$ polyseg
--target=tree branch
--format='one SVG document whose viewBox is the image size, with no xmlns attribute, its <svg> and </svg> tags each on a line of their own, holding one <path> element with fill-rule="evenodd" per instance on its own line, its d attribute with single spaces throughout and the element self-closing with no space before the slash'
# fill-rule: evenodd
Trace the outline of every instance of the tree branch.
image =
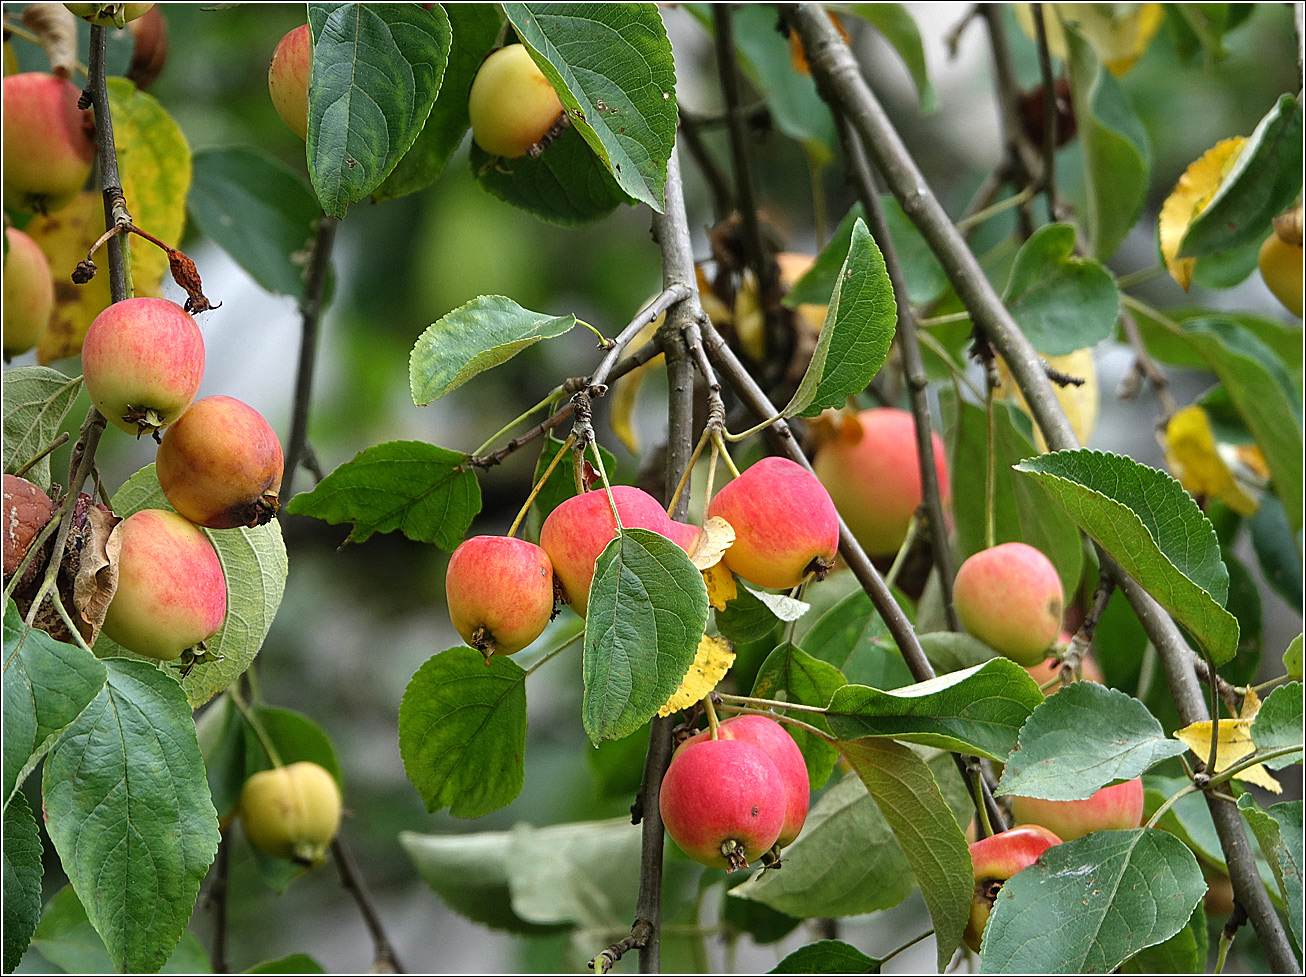
<svg viewBox="0 0 1306 977">
<path fill-rule="evenodd" d="M 340 873 L 343 886 L 355 900 L 374 944 L 374 961 L 371 973 L 405 973 L 385 932 L 383 925 L 352 854 L 345 845 L 342 836 L 338 835 L 331 843 L 331 851 Z"/>
</svg>

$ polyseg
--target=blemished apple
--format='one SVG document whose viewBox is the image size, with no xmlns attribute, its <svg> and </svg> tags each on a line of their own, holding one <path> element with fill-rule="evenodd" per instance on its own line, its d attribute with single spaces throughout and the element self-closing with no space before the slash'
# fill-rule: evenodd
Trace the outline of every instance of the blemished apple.
<svg viewBox="0 0 1306 977">
<path fill-rule="evenodd" d="M 977 841 L 969 845 L 975 885 L 971 909 L 963 939 L 968 948 L 979 953 L 983 934 L 1002 883 L 1034 863 L 1049 848 L 1060 843 L 1063 839 L 1045 827 L 1030 823 Z"/>
<path fill-rule="evenodd" d="M 555 601 L 554 570 L 548 554 L 540 547 L 527 541 L 505 536 L 477 536 L 463 542 L 451 555 L 446 574 L 447 602 L 453 626 L 467 643 L 487 655 L 514 655 L 535 641 L 553 616 Z"/>
<path fill-rule="evenodd" d="M 757 462 L 719 490 L 709 504 L 708 515 L 724 518 L 734 528 L 735 540 L 723 557 L 728 568 L 746 581 L 765 588 L 784 589 L 795 587 L 811 573 L 819 580 L 833 567 L 839 540 L 838 514 L 827 490 L 809 470 L 786 458 L 771 456 Z"/>
<path fill-rule="evenodd" d="M 3 544 L 3 580 L 7 585 L 22 562 L 35 539 L 55 513 L 55 504 L 40 487 L 24 478 L 6 473 L 3 476 L 3 523 L 0 527 Z M 44 571 L 43 558 L 34 558 L 16 588 L 22 589 Z M 42 548 L 48 551 L 52 543 L 51 539 Z"/>
<path fill-rule="evenodd" d="M 1024 666 L 1037 665 L 1060 634 L 1064 604 L 1064 591 L 1055 566 L 1041 551 L 1024 543 L 1008 542 L 972 554 L 958 569 L 954 584 L 954 602 L 961 622 L 969 633 L 1003 655 Z"/>
<path fill-rule="evenodd" d="M 563 116 L 563 107 L 554 88 L 537 65 L 524 45 L 514 44 L 495 50 L 483 61 L 469 92 L 468 114 L 474 141 L 486 153 L 509 158 L 538 153 L 542 148 L 540 144 Z"/>
<path fill-rule="evenodd" d="M 818 449 L 813 462 L 814 471 L 830 493 L 834 505 L 868 556 L 893 556 L 905 541 L 910 521 L 924 499 L 913 415 L 907 411 L 885 407 L 861 411 L 857 416 L 858 428 L 849 426 Z M 934 432 L 932 443 L 942 502 L 946 511 L 951 499 L 949 473 L 942 439 Z"/>
<path fill-rule="evenodd" d="M 667 832 L 686 854 L 703 864 L 735 871 L 774 847 L 785 820 L 786 794 L 783 780 L 774 763 L 759 747 L 742 740 L 708 739 L 691 745 L 675 755 L 663 780 L 658 801 Z"/>
<path fill-rule="evenodd" d="M 1018 796 L 1011 796 L 1011 809 L 1017 823 L 1042 825 L 1056 834 L 1064 841 L 1069 841 L 1094 831 L 1109 830 L 1129 830 L 1139 827 L 1144 809 L 1144 788 L 1140 777 L 1119 784 L 1102 788 L 1086 800 L 1058 801 Z"/>
<path fill-rule="evenodd" d="M 248 841 L 265 854 L 309 866 L 322 862 L 339 829 L 342 815 L 342 799 L 338 784 L 326 769 L 310 761 L 299 761 L 286 766 L 254 773 L 244 784 L 239 805 L 241 819 Z"/>
</svg>

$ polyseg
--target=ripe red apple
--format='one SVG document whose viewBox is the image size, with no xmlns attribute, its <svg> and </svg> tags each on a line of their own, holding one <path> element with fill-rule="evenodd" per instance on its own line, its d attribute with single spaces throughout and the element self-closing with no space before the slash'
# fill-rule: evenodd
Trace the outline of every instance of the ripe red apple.
<svg viewBox="0 0 1306 977">
<path fill-rule="evenodd" d="M 1056 834 L 1041 826 L 1029 824 L 987 837 L 971 844 L 969 849 L 973 865 L 975 887 L 971 910 L 963 939 L 967 946 L 975 952 L 979 952 L 983 933 L 1002 883 L 1035 862 L 1044 851 L 1062 841 Z"/>
<path fill-rule="evenodd" d="M 512 655 L 529 645 L 541 634 L 553 615 L 555 600 L 553 567 L 548 555 L 541 547 L 526 541 L 504 536 L 476 536 L 462 543 L 451 556 L 446 573 L 446 595 L 452 623 L 465 642 L 488 655 Z"/>
<path fill-rule="evenodd" d="M 270 96 L 279 115 L 288 127 L 302 139 L 306 139 L 308 129 L 307 108 L 313 49 L 309 25 L 305 24 L 285 34 L 275 48 L 269 67 L 268 81 Z"/>
<path fill-rule="evenodd" d="M 787 589 L 798 585 L 810 572 L 820 579 L 832 567 L 838 548 L 838 515 L 826 489 L 810 471 L 786 458 L 772 456 L 755 463 L 738 477 L 721 488 L 709 505 L 709 515 L 724 518 L 735 530 L 735 541 L 723 556 L 727 566 L 740 577 L 764 588 Z"/>
<path fill-rule="evenodd" d="M 1011 796 L 1012 813 L 1017 823 L 1042 825 L 1055 833 L 1064 841 L 1069 841 L 1094 831 L 1105 830 L 1129 830 L 1139 827 L 1144 809 L 1144 790 L 1141 777 L 1119 784 L 1102 788 L 1086 800 L 1070 801 L 1057 801 L 1018 796 Z"/>
<path fill-rule="evenodd" d="M 155 457 L 158 480 L 170 504 L 190 521 L 209 528 L 220 529 L 261 526 L 274 517 L 279 505 L 278 495 L 283 473 L 282 449 L 276 435 L 261 414 L 239 400 L 222 395 L 197 400 L 165 432 Z"/>
<path fill-rule="evenodd" d="M 113 531 L 121 540 L 117 589 L 104 620 L 103 633 L 135 654 L 170 662 L 216 634 L 226 615 L 226 584 L 219 558 L 201 529 L 174 512 L 162 510 L 141 510 L 121 522 Z"/>
<path fill-rule="evenodd" d="M 958 570 L 954 585 L 954 601 L 960 620 L 969 633 L 1005 656 L 1024 666 L 1036 665 L 1056 640 L 1060 632 L 1064 602 L 1063 588 L 1055 567 L 1040 551 L 1024 543 L 1009 542 L 981 551 L 968 558 Z"/>
<path fill-rule="evenodd" d="M 198 391 L 204 371 L 205 355 L 203 338 L 193 318 L 179 305 L 163 299 L 139 297 L 110 305 L 95 318 L 88 330 L 82 346 L 82 364 L 86 389 L 96 407 L 113 425 L 136 436 L 170 425 L 185 411 Z"/>
<path fill-rule="evenodd" d="M 750 743 L 762 750 L 775 765 L 782 781 L 786 795 L 785 818 L 776 843 L 785 848 L 799 836 L 808 812 L 810 800 L 810 782 L 805 760 L 795 741 L 777 721 L 759 715 L 740 715 L 722 722 L 718 728 L 718 738 Z M 710 740 L 710 730 L 704 730 L 686 740 L 678 750 L 684 751 L 689 745 Z"/>
<path fill-rule="evenodd" d="M 5 77 L 2 84 L 3 144 L 3 194 L 5 207 L 28 212 L 43 213 L 59 210 L 73 199 L 89 177 L 97 147 L 93 117 L 90 112 L 77 107 L 81 92 L 72 82 L 44 73 L 21 73 Z"/>
<path fill-rule="evenodd" d="M 556 92 L 523 45 L 513 44 L 494 51 L 483 62 L 470 89 L 468 109 L 473 138 L 480 148 L 492 155 L 514 158 L 530 153 L 536 155 L 543 147 L 536 148 L 562 116 L 563 108 Z"/>
<path fill-rule="evenodd" d="M 540 534 L 540 544 L 547 553 L 572 609 L 584 618 L 596 560 L 616 534 L 616 523 L 606 493 L 600 488 L 573 497 L 558 505 L 543 522 Z M 612 493 L 623 527 L 647 529 L 668 536 L 673 532 L 670 519 L 658 501 L 646 492 L 631 486 L 612 486 Z"/>
<path fill-rule="evenodd" d="M 773 847 L 784 823 L 786 804 L 784 781 L 775 765 L 760 748 L 742 740 L 710 739 L 692 745 L 675 754 L 660 788 L 660 810 L 668 835 L 692 858 L 707 866 L 737 870 Z"/>
<path fill-rule="evenodd" d="M 316 865 L 325 859 L 328 848 L 338 832 L 342 814 L 342 800 L 339 786 L 329 772 L 315 762 L 299 761 L 285 766 L 255 773 L 244 783 L 239 804 L 241 820 L 247 837 L 254 846 L 271 857 L 286 859 L 304 865 Z"/>
<path fill-rule="evenodd" d="M 666 528 L 660 531 L 688 553 L 692 554 L 703 531 L 700 527 L 670 519 Z"/>
<path fill-rule="evenodd" d="M 812 467 L 829 492 L 837 509 L 864 550 L 871 556 L 893 556 L 906 539 L 909 522 L 922 501 L 923 493 L 916 443 L 914 417 L 910 412 L 888 407 L 865 410 L 856 415 L 862 433 L 850 426 L 818 449 Z M 945 511 L 950 503 L 950 483 L 943 442 L 935 432 L 932 437 L 935 464 Z"/>
<path fill-rule="evenodd" d="M 3 474 L 3 580 L 7 585 L 23 560 L 36 537 L 55 513 L 55 504 L 42 489 L 24 478 L 8 474 Z M 44 571 L 44 559 L 34 558 L 17 587 L 20 591 L 34 581 L 38 574 Z M 47 541 L 46 550 L 51 545 Z"/>
<path fill-rule="evenodd" d="M 3 354 L 6 359 L 22 354 L 35 346 L 49 325 L 55 299 L 54 284 L 48 260 L 34 240 L 23 232 L 13 228 L 4 228 L 9 247 L 3 269 Z"/>
</svg>

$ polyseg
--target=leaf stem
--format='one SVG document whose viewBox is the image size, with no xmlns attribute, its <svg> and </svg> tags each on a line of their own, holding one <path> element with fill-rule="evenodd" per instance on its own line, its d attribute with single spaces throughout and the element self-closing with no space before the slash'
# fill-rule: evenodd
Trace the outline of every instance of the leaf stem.
<svg viewBox="0 0 1306 977">
<path fill-rule="evenodd" d="M 986 461 L 985 492 L 985 544 L 988 549 L 994 548 L 996 541 L 996 460 L 995 453 L 996 431 L 996 418 L 993 393 L 993 385 L 991 381 L 986 386 L 985 408 L 987 417 L 986 446 L 987 450 Z"/>
<path fill-rule="evenodd" d="M 1192 784 L 1187 784 L 1166 800 L 1148 821 L 1144 827 L 1149 829 L 1155 828 L 1164 814 L 1181 798 L 1190 794 L 1198 792 L 1198 788 Z"/>
<path fill-rule="evenodd" d="M 1023 206 L 1033 199 L 1035 193 L 1032 186 L 1026 186 L 1017 193 L 958 220 L 955 225 L 959 231 L 965 231 L 981 224 L 993 217 L 1001 214 L 1014 207 Z M 960 313 L 961 318 L 968 318 L 970 313 Z"/>
<path fill-rule="evenodd" d="M 891 960 L 899 954 L 923 941 L 930 936 L 934 934 L 935 930 L 931 928 L 915 938 L 891 951 L 879 961 L 881 966 Z"/>
<path fill-rule="evenodd" d="M 736 704 L 752 708 L 791 710 L 823 715 L 827 714 L 827 709 L 822 707 L 750 696 L 742 696 L 725 693 L 716 693 L 724 703 Z"/>
<path fill-rule="evenodd" d="M 913 514 L 910 518 L 905 539 L 896 554 L 893 562 L 885 577 L 885 586 L 893 587 L 909 553 L 915 544 L 921 528 L 921 520 L 917 514 Z"/>
<path fill-rule="evenodd" d="M 537 412 L 551 405 L 564 394 L 563 388 L 559 386 L 549 392 L 543 400 L 529 408 L 494 434 L 472 453 L 472 457 L 478 457 L 482 455 L 500 438 Z"/>
<path fill-rule="evenodd" d="M 528 678 L 543 665 L 571 646 L 584 637 L 584 630 L 582 629 L 555 648 L 546 653 L 526 670 L 524 677 Z"/>
<path fill-rule="evenodd" d="M 734 714 L 749 715 L 761 715 L 783 724 L 791 725 L 823 740 L 834 745 L 838 741 L 829 734 L 812 725 L 783 714 L 775 714 L 765 709 L 758 709 L 737 705 L 724 706 L 725 710 Z"/>
<path fill-rule="evenodd" d="M 1240 761 L 1211 776 L 1207 783 L 1208 788 L 1224 783 L 1249 768 L 1276 758 L 1302 751 L 1302 745 L 1291 745 L 1264 751 L 1257 751 Z"/>
<path fill-rule="evenodd" d="M 52 442 L 43 448 L 39 452 L 16 469 L 12 474 L 17 477 L 23 476 L 44 458 L 70 440 L 70 434 L 64 430 Z"/>
<path fill-rule="evenodd" d="M 236 688 L 233 686 L 228 688 L 227 694 L 249 727 L 255 734 L 274 767 L 281 768 L 285 766 L 280 755 L 263 726 Z"/>
</svg>

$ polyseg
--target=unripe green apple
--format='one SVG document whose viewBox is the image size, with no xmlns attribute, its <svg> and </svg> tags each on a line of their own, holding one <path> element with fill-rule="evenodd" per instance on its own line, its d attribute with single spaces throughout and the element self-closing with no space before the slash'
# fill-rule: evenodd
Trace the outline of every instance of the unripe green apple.
<svg viewBox="0 0 1306 977">
<path fill-rule="evenodd" d="M 137 436 L 169 425 L 182 415 L 198 391 L 204 371 L 205 355 L 203 338 L 193 318 L 179 305 L 163 299 L 140 297 L 112 304 L 95 318 L 88 330 L 82 346 L 82 365 L 87 392 L 98 410 L 115 426 Z"/>
<path fill-rule="evenodd" d="M 483 62 L 470 88 L 468 110 L 474 140 L 486 153 L 511 158 L 528 154 L 535 155 L 544 147 L 536 148 L 563 115 L 563 108 L 554 88 L 536 64 L 524 45 L 514 44 L 495 50 Z"/>
<path fill-rule="evenodd" d="M 49 324 L 55 301 L 54 284 L 48 260 L 34 240 L 23 232 L 13 228 L 5 228 L 9 254 L 5 256 L 3 272 L 3 354 L 6 359 L 25 352 L 36 346 Z"/>
<path fill-rule="evenodd" d="M 540 544 L 547 553 L 572 609 L 584 618 L 597 559 L 616 534 L 616 524 L 606 492 L 601 488 L 572 497 L 558 505 L 543 522 L 540 534 Z M 658 501 L 642 490 L 631 486 L 612 486 L 612 494 L 623 527 L 647 529 L 671 537 L 671 521 Z"/>
<path fill-rule="evenodd" d="M 553 615 L 555 603 L 554 570 L 548 555 L 541 547 L 526 541 L 504 536 L 477 536 L 463 542 L 451 555 L 446 574 L 446 591 L 448 607 L 453 625 L 466 642 L 486 655 L 512 655 L 529 645 L 541 634 Z"/>
<path fill-rule="evenodd" d="M 129 516 L 114 528 L 114 536 L 121 540 L 117 588 L 104 620 L 103 632 L 120 645 L 137 654 L 170 662 L 213 636 L 223 624 L 226 612 L 226 584 L 219 558 L 202 530 L 174 512 L 146 509 Z"/>
<path fill-rule="evenodd" d="M 268 81 L 270 96 L 279 115 L 288 127 L 302 139 L 306 139 L 308 129 L 307 108 L 313 49 L 309 25 L 305 24 L 285 34 L 275 48 L 269 67 Z"/>
<path fill-rule="evenodd" d="M 1294 316 L 1301 318 L 1303 313 L 1303 245 L 1285 242 L 1275 232 L 1264 241 L 1259 251 L 1258 264 L 1262 277 L 1270 291 Z"/>
<path fill-rule="evenodd" d="M 127 23 L 142 16 L 153 7 L 155 3 L 64 3 L 65 7 L 76 16 L 94 25 L 107 27 L 114 26 L 121 28 Z"/>
<path fill-rule="evenodd" d="M 245 782 L 240 799 L 240 815 L 246 835 L 254 846 L 271 857 L 290 860 L 303 865 L 316 865 L 323 861 L 339 829 L 342 815 L 342 800 L 339 786 L 329 772 L 319 765 L 308 761 L 299 761 L 285 766 L 255 773 Z"/>
<path fill-rule="evenodd" d="M 27 479 L 5 473 L 3 477 L 3 524 L 1 528 L 3 543 L 3 580 L 7 585 L 22 562 L 36 537 L 55 513 L 55 504 L 44 491 Z M 37 574 L 44 571 L 44 559 L 36 558 L 30 564 L 16 588 L 21 591 L 29 583 L 34 582 Z M 53 543 L 51 539 L 44 547 L 47 551 Z"/>
<path fill-rule="evenodd" d="M 1009 542 L 975 553 L 958 570 L 954 584 L 954 602 L 961 622 L 969 633 L 1005 656 L 1024 666 L 1037 664 L 1056 640 L 1060 632 L 1064 602 L 1063 588 L 1055 567 L 1039 550 L 1021 542 Z"/>
<path fill-rule="evenodd" d="M 825 487 L 811 472 L 789 459 L 774 456 L 762 459 L 720 489 L 709 504 L 708 515 L 724 518 L 735 530 L 735 540 L 723 558 L 730 570 L 755 585 L 779 590 L 795 587 L 811 572 L 819 579 L 833 566 L 839 543 L 838 514 Z"/>
<path fill-rule="evenodd" d="M 1018 824 L 1039 824 L 1051 830 L 1064 841 L 1069 841 L 1094 831 L 1107 830 L 1130 830 L 1139 827 L 1144 809 L 1144 788 L 1140 777 L 1119 784 L 1102 788 L 1086 800 L 1070 801 L 1057 801 L 1018 796 L 1011 796 L 1012 813 Z"/>
<path fill-rule="evenodd" d="M 22 73 L 5 77 L 2 84 L 3 144 L 3 194 L 5 207 L 23 211 L 43 213 L 59 210 L 74 198 L 88 178 L 97 148 L 93 115 L 77 107 L 81 92 L 72 82 L 44 73 Z"/>
<path fill-rule="evenodd" d="M 971 910 L 963 939 L 967 946 L 975 952 L 979 952 L 983 933 L 1002 883 L 1024 869 L 1035 863 L 1045 850 L 1063 841 L 1055 833 L 1041 826 L 1030 824 L 1015 828 L 974 842 L 969 847 L 973 868 L 975 887 Z"/>
<path fill-rule="evenodd" d="M 758 715 L 740 715 L 722 722 L 718 728 L 718 738 L 746 742 L 758 747 L 775 765 L 785 789 L 786 800 L 784 820 L 776 844 L 785 848 L 799 836 L 808 812 L 810 800 L 810 782 L 807 767 L 801 751 L 794 740 L 777 721 Z M 704 730 L 686 740 L 678 749 L 678 753 L 693 744 L 710 740 L 710 730 Z"/>
<path fill-rule="evenodd" d="M 206 528 L 221 529 L 262 526 L 273 518 L 279 506 L 278 494 L 283 474 L 283 457 L 279 440 L 264 418 L 251 407 L 231 397 L 217 396 L 197 400 L 165 431 L 156 456 L 156 474 L 169 504 L 189 520 Z"/>
<path fill-rule="evenodd" d="M 783 780 L 774 763 L 757 747 L 743 740 L 709 739 L 689 746 L 674 757 L 660 786 L 659 807 L 667 832 L 687 855 L 705 865 L 735 871 L 774 847 L 784 822 L 786 798 Z"/>
<path fill-rule="evenodd" d="M 915 436 L 915 422 L 911 412 L 885 407 L 861 411 L 857 416 L 858 428 L 849 426 L 818 449 L 812 467 L 828 490 L 838 511 L 861 546 L 871 556 L 893 556 L 906 539 L 909 523 L 924 497 Z M 932 437 L 935 465 L 945 511 L 950 503 L 950 483 L 943 442 L 935 432 Z"/>
</svg>

